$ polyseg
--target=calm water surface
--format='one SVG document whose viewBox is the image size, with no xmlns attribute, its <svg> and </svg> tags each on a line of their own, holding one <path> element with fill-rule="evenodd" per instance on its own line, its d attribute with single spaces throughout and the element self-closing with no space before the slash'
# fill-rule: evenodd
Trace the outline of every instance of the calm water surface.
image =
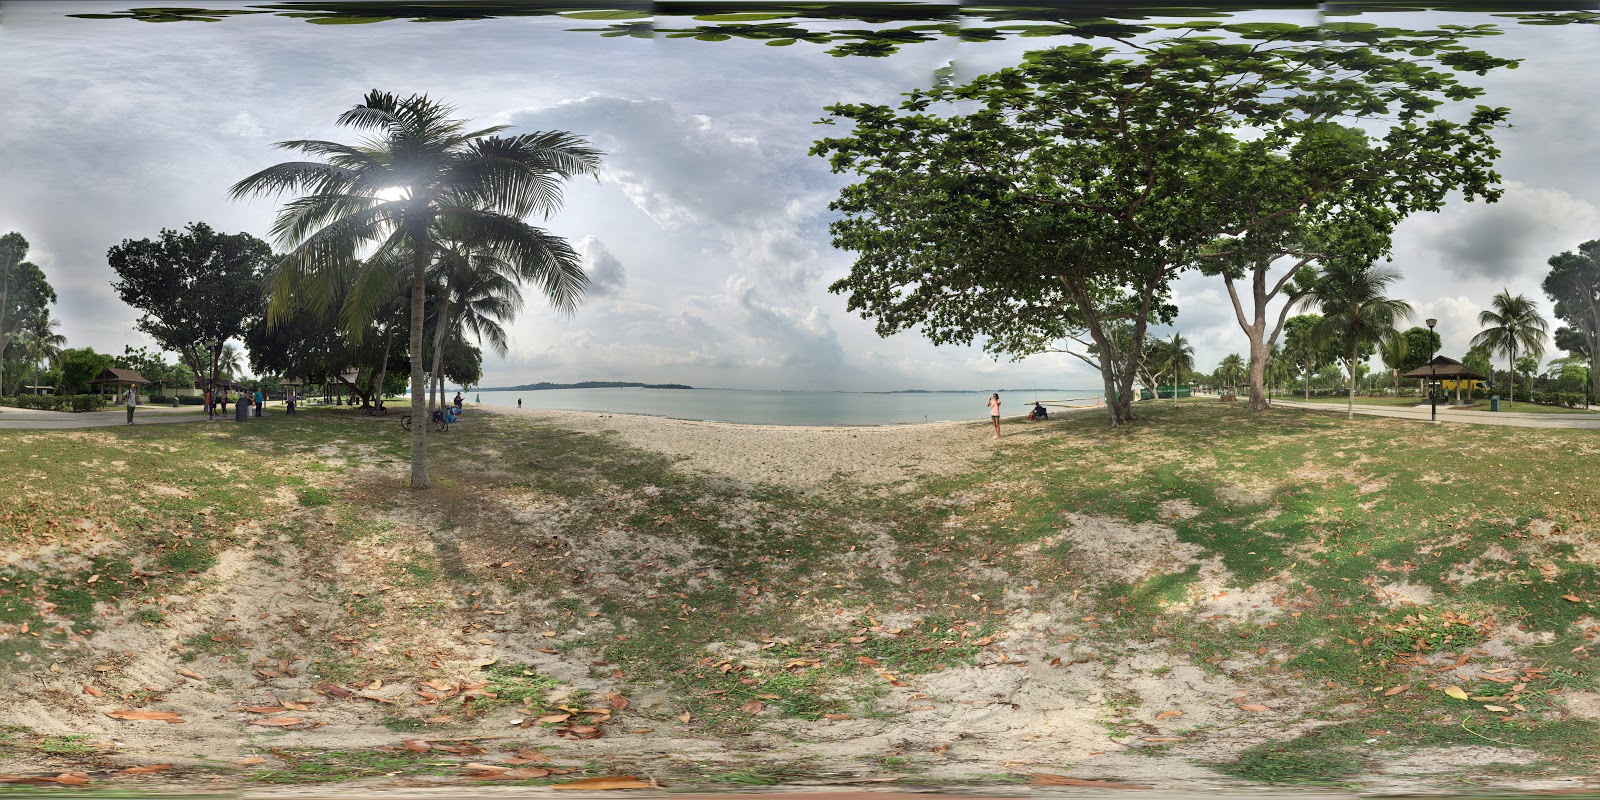
<svg viewBox="0 0 1600 800">
<path fill-rule="evenodd" d="M 487 391 L 463 393 L 469 407 L 479 396 L 483 405 L 514 407 L 520 397 L 524 408 L 554 409 L 635 414 L 752 424 L 865 426 L 943 421 L 986 420 L 988 392 L 886 393 L 693 389 L 685 390 L 626 388 L 521 391 Z M 1049 404 L 1091 405 L 1100 393 L 1094 390 L 1063 390 L 1043 389 L 1001 393 L 1003 417 L 1025 416 L 1035 398 Z"/>
</svg>

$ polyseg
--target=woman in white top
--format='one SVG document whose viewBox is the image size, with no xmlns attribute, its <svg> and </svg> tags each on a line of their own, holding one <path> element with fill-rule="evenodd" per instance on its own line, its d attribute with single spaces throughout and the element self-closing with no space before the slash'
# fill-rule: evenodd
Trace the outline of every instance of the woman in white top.
<svg viewBox="0 0 1600 800">
<path fill-rule="evenodd" d="M 999 423 L 1001 402 L 998 393 L 994 393 L 988 401 L 988 406 L 990 410 L 991 418 L 994 428 L 994 439 L 1001 439 Z"/>
</svg>

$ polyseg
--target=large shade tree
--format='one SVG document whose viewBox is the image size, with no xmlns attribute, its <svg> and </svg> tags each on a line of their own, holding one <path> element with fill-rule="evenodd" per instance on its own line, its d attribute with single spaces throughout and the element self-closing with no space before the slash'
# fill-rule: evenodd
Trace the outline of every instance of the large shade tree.
<svg viewBox="0 0 1600 800">
<path fill-rule="evenodd" d="M 1524 295 L 1510 295 L 1508 288 L 1492 297 L 1491 308 L 1480 312 L 1478 322 L 1486 327 L 1472 339 L 1473 346 L 1482 345 L 1491 352 L 1506 356 L 1510 378 L 1508 390 L 1508 403 L 1514 403 L 1518 353 L 1534 357 L 1533 368 L 1527 372 L 1535 371 L 1547 337 L 1548 325 L 1533 300 Z"/>
<path fill-rule="evenodd" d="M 1576 252 L 1567 251 L 1550 258 L 1548 262 L 1551 268 L 1542 285 L 1545 295 L 1555 303 L 1554 315 L 1569 326 L 1557 330 L 1556 344 L 1563 349 L 1585 355 L 1589 361 L 1589 392 L 1600 396 L 1600 240 L 1591 240 L 1580 245 Z"/>
<path fill-rule="evenodd" d="M 289 252 L 274 284 L 275 293 L 311 280 L 317 271 L 362 255 L 367 263 L 380 264 L 403 252 L 410 260 L 410 353 L 415 367 L 422 363 L 429 269 L 437 255 L 436 236 L 441 225 L 482 244 L 518 266 L 521 275 L 536 282 L 556 308 L 570 313 L 580 301 L 587 280 L 567 281 L 559 278 L 579 257 L 565 241 L 525 221 L 529 215 L 553 213 L 561 204 L 563 182 L 577 175 L 597 173 L 601 154 L 578 137 L 563 130 L 500 136 L 506 125 L 472 129 L 448 105 L 420 94 L 404 97 L 375 90 L 336 120 L 341 125 L 369 136 L 355 144 L 315 140 L 282 141 L 278 147 L 303 153 L 315 160 L 283 162 L 250 176 L 231 187 L 234 198 L 261 194 L 300 193 L 281 210 L 272 232 Z M 426 425 L 412 425 L 411 486 L 418 489 L 431 487 L 426 456 Z M 419 419 L 426 415 L 426 387 L 422 368 L 411 369 L 412 414 Z"/>
<path fill-rule="evenodd" d="M 57 300 L 54 290 L 39 267 L 27 260 L 29 241 L 19 232 L 10 232 L 0 237 L 0 394 L 4 393 L 5 382 L 4 365 L 7 357 L 20 342 L 20 336 L 36 319 L 40 313 L 48 313 L 48 306 Z"/>
<path fill-rule="evenodd" d="M 1299 302 L 1303 306 L 1318 306 L 1323 314 L 1318 326 L 1322 339 L 1338 343 L 1338 352 L 1347 373 L 1347 418 L 1353 418 L 1353 407 L 1359 364 L 1371 355 L 1363 354 L 1399 335 L 1395 325 L 1412 317 L 1412 307 L 1408 302 L 1386 296 L 1389 286 L 1400 279 L 1400 273 L 1391 267 L 1357 262 L 1341 262 L 1327 266 Z"/>
<path fill-rule="evenodd" d="M 1129 392 L 1150 324 L 1173 276 L 1218 252 L 1220 242 L 1243 241 L 1238 276 L 1274 262 L 1273 254 L 1320 242 L 1316 258 L 1367 258 L 1386 247 L 1387 225 L 1413 211 L 1438 209 L 1453 190 L 1469 198 L 1496 196 L 1492 132 L 1508 111 L 1484 106 L 1451 118 L 1434 114 L 1444 102 L 1478 96 L 1453 75 L 1513 64 L 1455 44 L 1474 30 L 1404 31 L 1367 26 L 1207 23 L 1178 26 L 1223 36 L 1171 35 L 1110 48 L 1079 45 L 1029 53 L 1024 63 L 954 86 L 942 84 L 911 92 L 898 108 L 870 103 L 830 106 L 833 118 L 854 123 L 849 135 L 819 140 L 812 152 L 830 158 L 833 170 L 861 176 L 831 206 L 843 216 L 832 227 L 834 243 L 858 257 L 849 275 L 831 287 L 886 334 L 919 326 L 934 342 L 996 337 L 1035 346 L 1051 336 L 1012 336 L 1019 320 L 1048 322 L 1047 309 L 1063 318 L 1057 329 L 1083 332 L 1100 353 L 1115 350 L 1111 329 L 1131 325 L 1131 369 L 1100 362 L 1112 424 L 1133 420 Z M 1315 230 L 1318 219 L 1358 220 L 1360 236 L 1336 236 Z M 1388 125 L 1371 141 L 1335 123 L 1381 118 Z M 1270 345 L 1263 302 L 1255 304 L 1262 330 L 1261 364 Z M 992 313 L 996 307 L 1029 309 L 1028 315 Z"/>
<path fill-rule="evenodd" d="M 197 377 L 218 376 L 219 362 L 230 339 L 241 336 L 248 324 L 263 313 L 262 281 L 276 258 L 269 244 L 248 233 L 225 234 L 202 222 L 191 222 L 183 230 L 163 229 L 155 239 L 126 240 L 108 250 L 107 261 L 118 278 L 111 285 L 123 301 L 143 312 L 135 325 L 165 349 L 181 355 Z"/>
</svg>

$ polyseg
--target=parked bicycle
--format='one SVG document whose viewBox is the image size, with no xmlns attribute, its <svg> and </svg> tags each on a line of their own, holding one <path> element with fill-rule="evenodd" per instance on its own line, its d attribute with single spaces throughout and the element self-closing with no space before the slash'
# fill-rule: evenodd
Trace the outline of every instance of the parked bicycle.
<svg viewBox="0 0 1600 800">
<path fill-rule="evenodd" d="M 434 410 L 431 414 L 431 424 L 434 431 L 441 432 L 448 432 L 450 424 L 450 417 L 442 410 Z M 402 428 L 407 431 L 411 431 L 412 419 L 412 414 L 407 414 L 402 416 L 401 421 Z"/>
</svg>

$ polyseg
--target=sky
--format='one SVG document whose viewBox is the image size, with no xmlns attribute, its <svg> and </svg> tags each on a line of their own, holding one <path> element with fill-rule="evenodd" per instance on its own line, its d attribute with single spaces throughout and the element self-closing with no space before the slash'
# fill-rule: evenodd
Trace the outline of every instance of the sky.
<svg viewBox="0 0 1600 800">
<path fill-rule="evenodd" d="M 848 273 L 852 256 L 829 245 L 827 204 L 847 181 L 807 152 L 813 139 L 835 131 L 814 125 L 835 102 L 894 102 L 900 93 L 929 84 L 934 69 L 954 61 L 958 80 L 1017 62 L 1025 49 L 1067 42 L 1051 38 L 964 45 L 945 41 L 908 46 L 891 58 L 833 58 L 819 46 L 600 37 L 569 21 L 535 18 L 419 24 L 318 25 L 264 14 L 216 23 L 68 19 L 64 14 L 120 10 L 138 3 L 5 1 L 0 9 L 0 231 L 20 231 L 61 299 L 54 311 L 70 344 L 110 352 L 152 343 L 132 326 L 140 314 L 116 298 L 106 249 L 196 221 L 267 238 L 278 200 L 230 201 L 226 189 L 240 178 L 292 157 L 272 144 L 290 138 L 352 139 L 333 120 L 373 87 L 404 95 L 421 91 L 453 103 L 462 118 L 524 130 L 567 130 L 585 136 L 607 154 L 601 175 L 569 184 L 563 209 L 540 224 L 576 245 L 594 284 L 578 313 L 566 318 L 534 299 L 508 328 L 512 347 L 504 358 L 486 353 L 482 386 L 606 379 L 680 383 L 719 388 L 860 390 L 1096 387 L 1099 375 L 1072 357 L 1056 353 L 999 361 L 975 347 L 933 346 L 913 331 L 882 339 L 827 286 Z M 1451 202 L 1442 213 L 1415 215 L 1396 229 L 1393 263 L 1406 276 L 1394 291 L 1439 324 L 1444 353 L 1460 357 L 1495 292 L 1527 293 L 1551 316 L 1540 286 L 1548 258 L 1600 234 L 1600 80 L 1600 26 L 1506 26 L 1505 35 L 1482 42 L 1497 54 L 1527 59 L 1520 68 L 1467 79 L 1490 90 L 1483 103 L 1512 107 L 1512 127 L 1497 134 L 1505 195 L 1497 204 Z M 1175 283 L 1179 330 L 1194 343 L 1201 370 L 1247 347 L 1220 279 L 1187 274 Z M 1429 13 L 1371 16 L 1388 24 L 1492 21 L 1487 17 Z M 1311 12 L 1258 12 L 1247 17 L 1310 24 Z"/>
</svg>

